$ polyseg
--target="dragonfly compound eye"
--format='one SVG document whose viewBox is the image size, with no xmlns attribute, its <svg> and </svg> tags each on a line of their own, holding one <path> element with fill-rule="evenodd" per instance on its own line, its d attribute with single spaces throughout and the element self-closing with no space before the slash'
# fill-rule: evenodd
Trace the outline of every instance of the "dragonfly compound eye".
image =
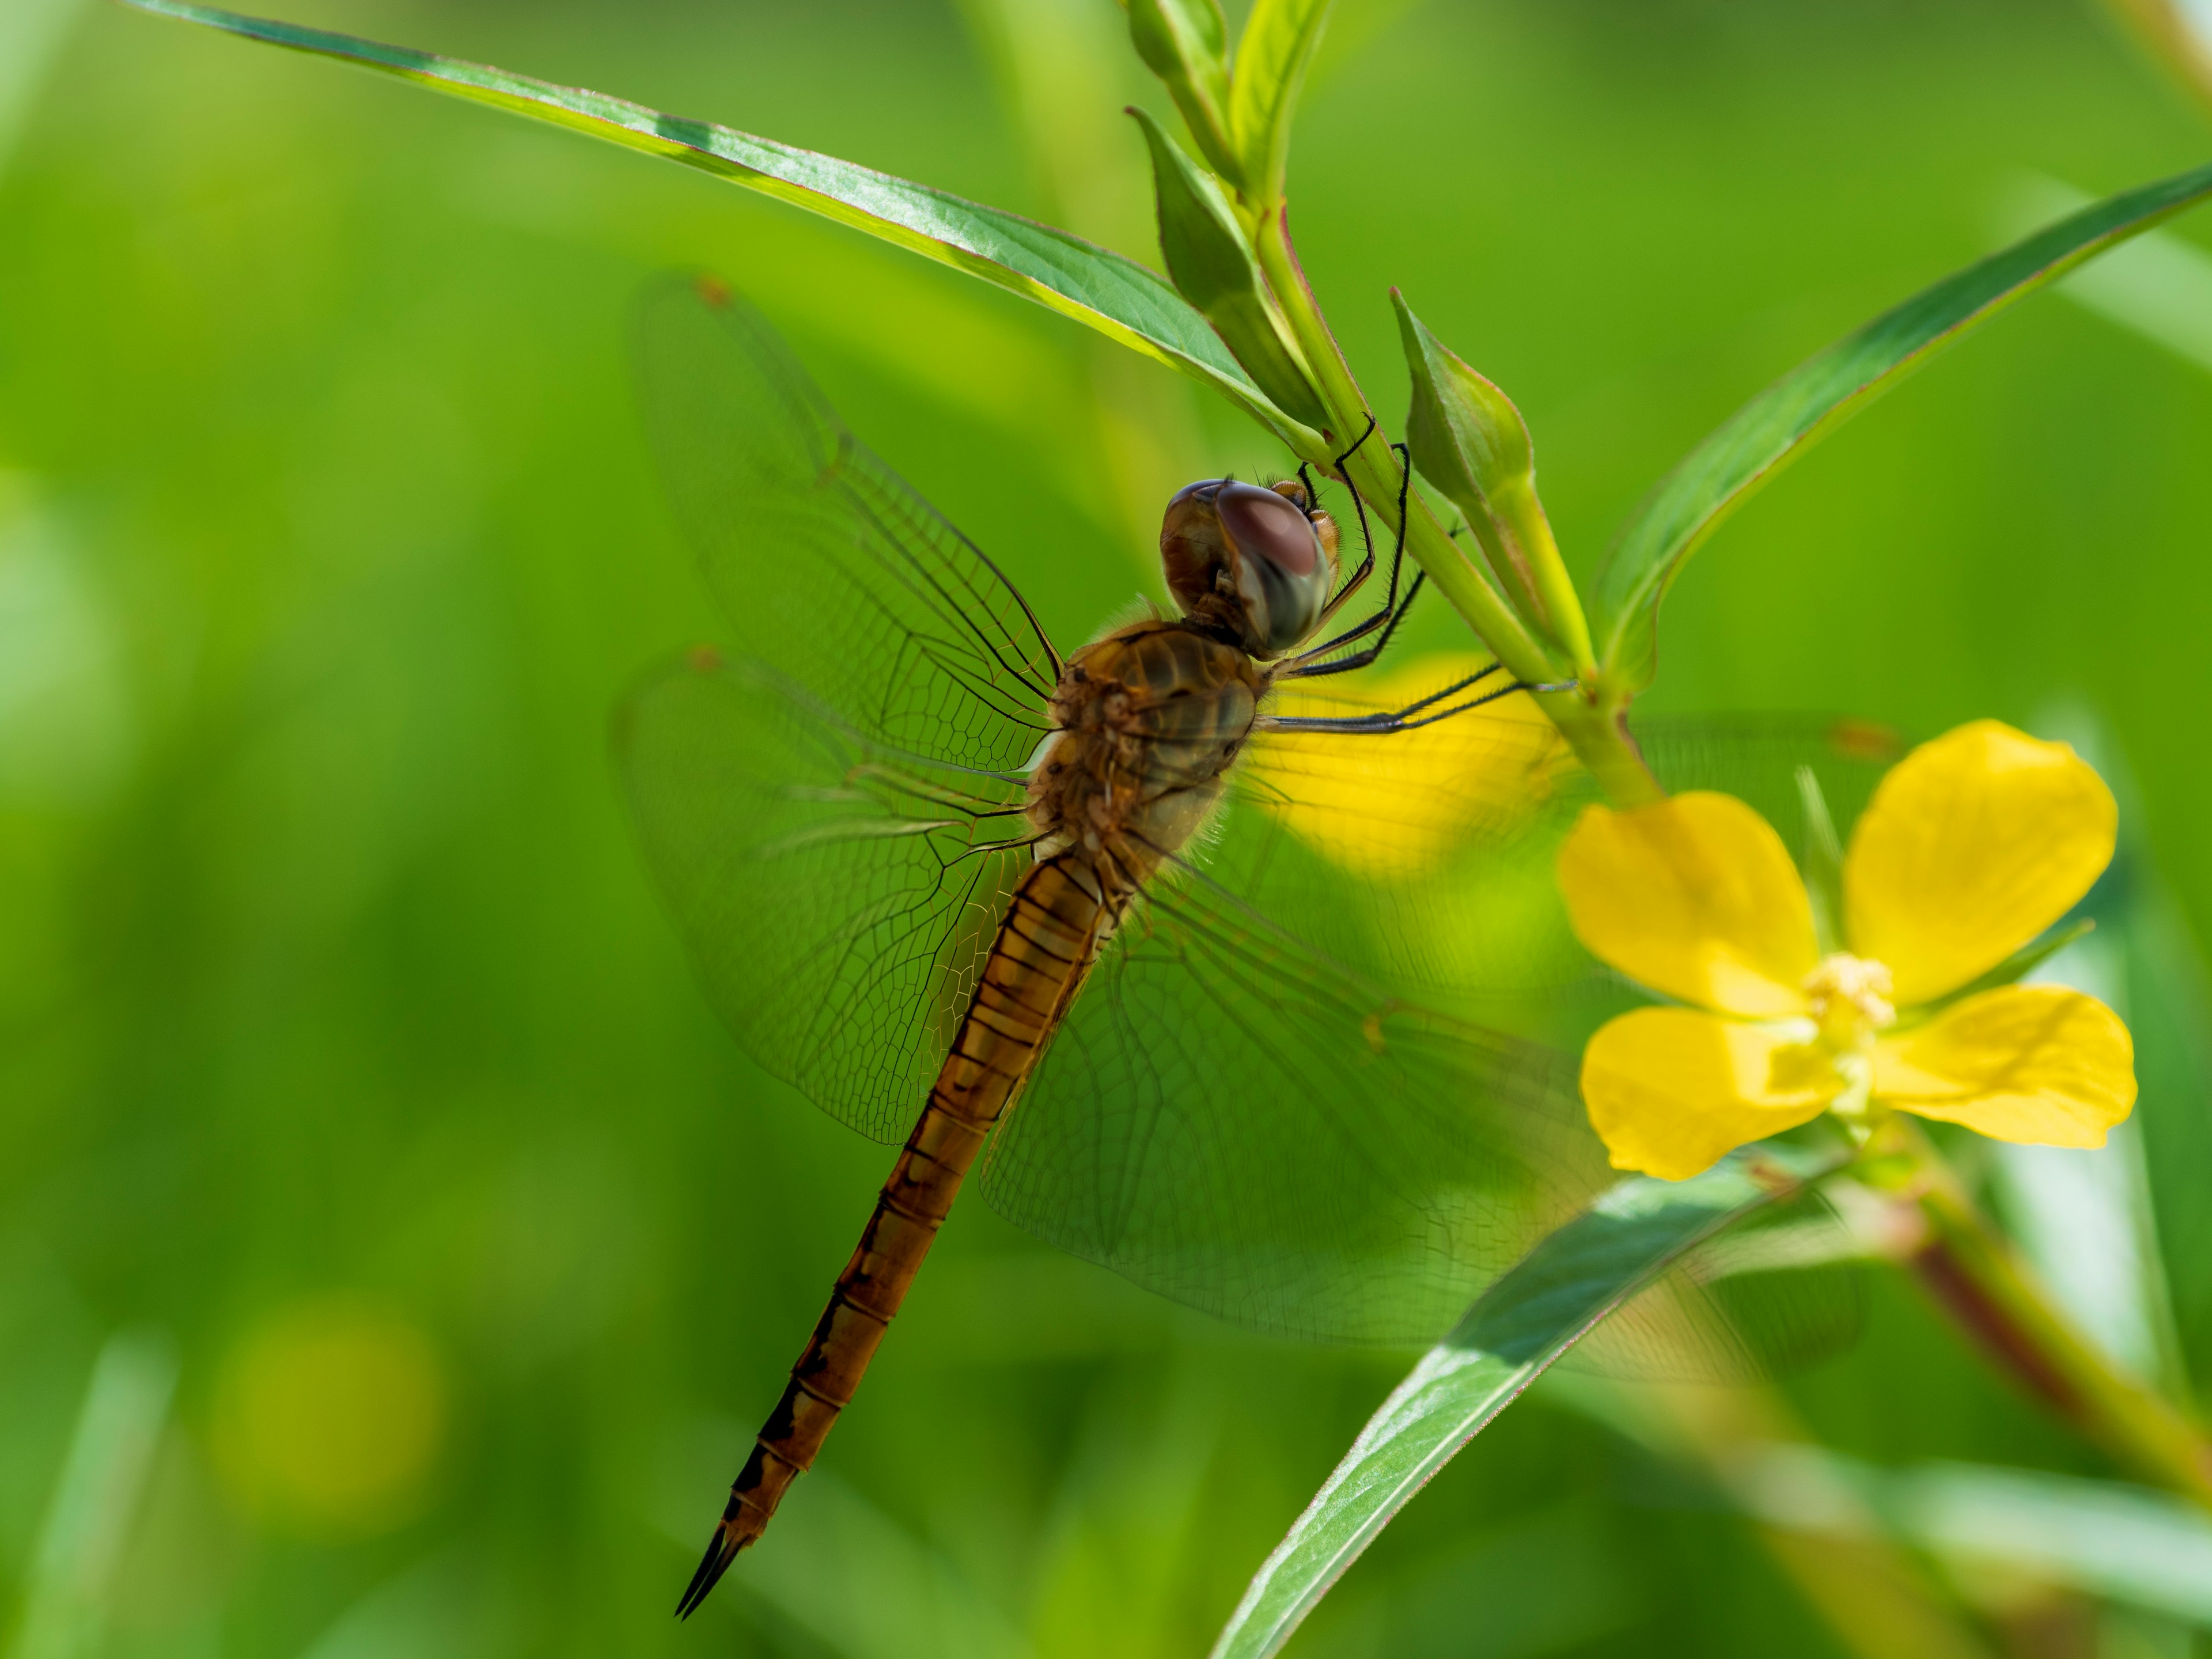
<svg viewBox="0 0 2212 1659">
<path fill-rule="evenodd" d="M 1234 564 L 1237 591 L 1250 623 L 1248 643 L 1256 655 L 1274 656 L 1290 649 L 1313 631 L 1328 601 L 1334 574 L 1314 524 L 1299 505 L 1276 491 L 1234 483 L 1223 486 L 1215 505 L 1224 532 L 1238 556 Z"/>
<path fill-rule="evenodd" d="M 1305 638 L 1317 624 L 1335 578 L 1333 556 L 1313 519 L 1286 493 L 1224 478 L 1189 484 L 1171 500 L 1164 520 L 1161 544 L 1168 585 L 1188 617 L 1235 635 L 1245 650 L 1260 658 L 1279 655 Z"/>
</svg>

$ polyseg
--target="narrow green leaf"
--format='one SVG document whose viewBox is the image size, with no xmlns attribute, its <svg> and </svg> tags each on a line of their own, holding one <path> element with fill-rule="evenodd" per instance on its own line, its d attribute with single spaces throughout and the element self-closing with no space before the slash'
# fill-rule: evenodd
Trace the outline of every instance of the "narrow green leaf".
<svg viewBox="0 0 2212 1659">
<path fill-rule="evenodd" d="M 2212 166 L 2108 198 L 1937 283 L 1813 357 L 1757 397 L 1698 446 L 1649 496 L 1617 540 L 1597 578 L 1593 600 L 1599 659 L 1615 690 L 1632 694 L 1650 684 L 1656 669 L 1656 618 L 1660 602 L 1687 558 L 1730 510 L 1808 444 L 1823 435 L 1938 347 L 2042 284 L 2212 195 Z"/>
<path fill-rule="evenodd" d="M 1799 764 L 1794 770 L 1803 822 L 1803 840 L 1799 860 L 1812 910 L 1819 947 L 1825 956 L 1844 950 L 1843 882 L 1844 852 L 1817 773 L 1809 764 Z"/>
<path fill-rule="evenodd" d="M 1056 228 L 849 162 L 704 122 L 675 117 L 589 90 L 561 87 L 485 65 L 172 0 L 124 0 L 137 9 L 339 60 L 690 166 L 878 237 L 1044 305 L 1214 387 L 1297 448 L 1298 429 L 1244 374 L 1204 320 L 1158 272 Z"/>
<path fill-rule="evenodd" d="M 1498 580 L 1532 631 L 1560 648 L 1570 664 L 1579 668 L 1589 660 L 1587 625 L 1535 489 L 1532 440 L 1525 422 L 1507 395 L 1440 343 L 1392 289 L 1413 382 L 1407 439 L 1414 466 L 1459 507 L 1480 544 Z"/>
<path fill-rule="evenodd" d="M 169 1413 L 178 1365 L 173 1346 L 163 1334 L 143 1329 L 121 1332 L 107 1340 L 97 1358 L 34 1552 L 24 1567 L 21 1623 L 13 1652 L 27 1659 L 98 1652 L 107 1646 L 105 1627 L 135 1520 L 143 1509 Z"/>
<path fill-rule="evenodd" d="M 1328 415 L 1291 335 L 1267 295 L 1261 273 L 1217 181 L 1197 166 L 1147 112 L 1132 108 L 1150 148 L 1153 163 L 1162 253 L 1179 291 L 1202 313 L 1244 369 L 1273 402 L 1310 427 L 1326 427 Z"/>
<path fill-rule="evenodd" d="M 1332 0 L 1256 0 L 1239 41 L 1229 96 L 1229 132 L 1241 166 L 1240 181 L 1249 200 L 1262 213 L 1280 202 L 1284 195 L 1292 118 L 1301 90 L 1328 15 Z"/>
<path fill-rule="evenodd" d="M 1212 1659 L 1264 1659 L 1278 1651 L 1334 1584 L 1419 1489 L 1571 1345 L 1698 1245 L 1838 1167 L 1842 1154 L 1767 1146 L 1732 1156 L 1705 1174 L 1676 1184 L 1638 1176 L 1620 1182 L 1588 1210 L 1547 1238 L 1479 1299 L 1449 1337 L 1427 1354 L 1365 1425 L 1347 1454 L 1258 1574 L 1212 1650 Z"/>
<path fill-rule="evenodd" d="M 1133 42 L 1141 59 L 1164 83 L 1212 169 L 1235 184 L 1242 183 L 1239 159 L 1231 141 L 1229 122 L 1230 82 L 1225 23 L 1217 0 L 1126 0 Z"/>
</svg>

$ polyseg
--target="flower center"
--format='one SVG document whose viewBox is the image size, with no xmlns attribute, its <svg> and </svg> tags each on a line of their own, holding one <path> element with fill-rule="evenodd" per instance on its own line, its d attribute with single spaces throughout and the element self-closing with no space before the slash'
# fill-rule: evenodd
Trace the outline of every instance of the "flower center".
<svg viewBox="0 0 2212 1659">
<path fill-rule="evenodd" d="M 1875 1032 L 1894 1023 L 1897 1012 L 1888 999 L 1893 988 L 1891 971 L 1880 962 L 1838 952 L 1825 958 L 1802 981 L 1802 987 L 1826 1042 L 1843 1049 L 1863 1049 L 1870 1046 Z"/>
</svg>

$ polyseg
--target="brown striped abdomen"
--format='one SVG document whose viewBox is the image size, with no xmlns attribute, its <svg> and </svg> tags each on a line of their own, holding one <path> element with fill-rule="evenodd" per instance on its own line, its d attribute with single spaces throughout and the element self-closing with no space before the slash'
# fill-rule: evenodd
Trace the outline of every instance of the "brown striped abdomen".
<svg viewBox="0 0 2212 1659">
<path fill-rule="evenodd" d="M 848 1403 L 982 1145 L 1025 1079 L 1100 946 L 1108 914 L 1087 858 L 1065 853 L 1034 866 L 1014 893 L 971 1003 L 915 1127 L 880 1194 L 872 1216 L 783 1393 L 734 1485 L 721 1521 L 678 1611 L 681 1617 L 698 1606 L 738 1551 L 760 1537 L 792 1480 L 810 1466 L 842 1407 Z"/>
</svg>

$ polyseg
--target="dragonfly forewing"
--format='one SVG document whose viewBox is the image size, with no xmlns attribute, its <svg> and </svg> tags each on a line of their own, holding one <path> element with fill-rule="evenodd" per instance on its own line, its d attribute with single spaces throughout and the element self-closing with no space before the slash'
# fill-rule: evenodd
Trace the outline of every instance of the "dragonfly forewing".
<svg viewBox="0 0 2212 1659">
<path fill-rule="evenodd" d="M 1573 936 L 1552 877 L 1558 845 L 1598 793 L 1531 700 L 1516 695 L 1431 726 L 1382 738 L 1260 729 L 1234 781 L 1238 812 L 1221 827 L 1207 868 L 1248 901 L 1338 957 L 1422 995 L 1572 1047 L 1618 1002 L 1617 986 L 1595 966 Z M 1845 836 L 1900 744 L 1885 727 L 1831 717 L 1696 716 L 1641 720 L 1635 734 L 1655 772 L 1671 792 L 1717 788 L 1750 801 L 1803 857 L 1814 831 L 1808 811 L 1824 809 L 1838 836 Z M 1373 693 L 1296 684 L 1279 696 L 1273 713 L 1341 717 L 1397 706 L 1462 677 L 1480 659 L 1453 653 L 1416 662 Z M 1512 1010 L 1533 994 L 1546 1005 L 1534 1026 Z"/>
<path fill-rule="evenodd" d="M 1365 690 L 1336 682 L 1295 682 L 1279 690 L 1233 779 L 1237 811 L 1223 826 L 1206 867 L 1254 906 L 1336 957 L 1422 994 L 1483 994 L 1559 985 L 1586 975 L 1587 961 L 1569 934 L 1549 881 L 1551 855 L 1574 811 L 1594 793 L 1554 727 L 1528 696 L 1515 695 L 1413 731 L 1376 735 L 1286 728 L 1281 719 L 1351 719 L 1404 706 L 1464 678 L 1484 660 L 1459 653 L 1424 659 Z"/>
<path fill-rule="evenodd" d="M 757 659 L 804 689 L 859 733 L 894 749 L 957 765 L 1001 772 L 1023 767 L 1050 726 L 1045 709 L 1059 673 L 1059 659 L 1019 595 L 994 564 L 846 429 L 789 349 L 750 307 L 707 279 L 668 278 L 650 289 L 638 311 L 636 353 L 641 406 L 672 505 L 729 619 L 733 653 Z"/>
</svg>

